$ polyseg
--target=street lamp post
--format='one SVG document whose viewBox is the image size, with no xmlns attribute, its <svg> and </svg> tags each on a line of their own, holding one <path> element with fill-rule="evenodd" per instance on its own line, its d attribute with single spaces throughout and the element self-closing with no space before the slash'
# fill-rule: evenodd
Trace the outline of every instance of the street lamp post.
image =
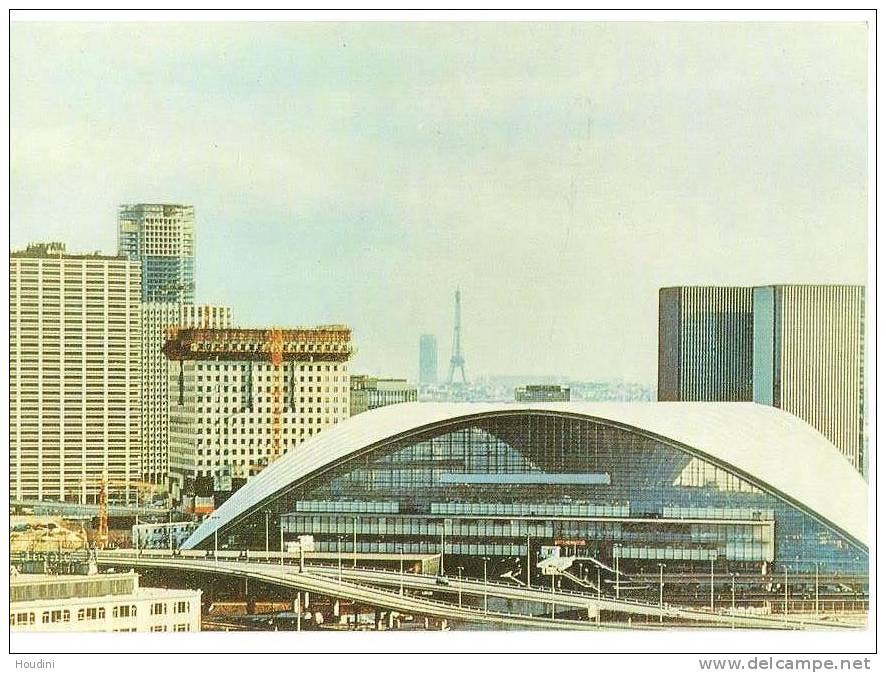
<svg viewBox="0 0 886 673">
<path fill-rule="evenodd" d="M 526 569 L 527 577 L 527 588 L 531 588 L 531 573 L 530 544 L 530 536 L 531 535 L 527 534 L 527 551 L 526 555 L 527 571 Z"/>
<path fill-rule="evenodd" d="M 459 566 L 458 569 L 458 580 L 459 582 L 458 591 L 459 607 L 462 608 L 462 583 L 461 585 L 463 567 Z"/>
<path fill-rule="evenodd" d="M 732 614 L 731 622 L 731 626 L 734 630 L 735 626 L 735 583 L 736 573 L 732 572 L 731 575 L 731 616 Z"/>
<path fill-rule="evenodd" d="M 660 619 L 659 620 L 661 624 L 663 620 L 663 570 L 666 564 L 658 563 L 660 579 L 659 604 L 660 611 L 659 615 Z"/>
<path fill-rule="evenodd" d="M 404 560 L 402 544 L 401 542 L 399 547 L 400 557 L 400 594 L 403 595 L 404 593 Z"/>
<path fill-rule="evenodd" d="M 715 557 L 711 557 L 710 562 L 710 610 L 713 611 L 714 609 L 714 565 Z"/>
<path fill-rule="evenodd" d="M 266 555 L 266 560 L 269 556 L 269 522 L 270 510 L 265 510 L 266 517 L 265 526 L 265 535 L 266 549 L 265 547 Z"/>
<path fill-rule="evenodd" d="M 282 514 L 279 519 L 280 543 L 280 565 L 282 569 L 284 565 L 284 542 L 283 527 Z"/>
<path fill-rule="evenodd" d="M 338 541 L 338 556 L 339 582 L 342 583 L 342 537 L 340 534 L 337 539 Z"/>
<path fill-rule="evenodd" d="M 440 525 L 440 537 L 441 541 L 440 552 L 440 574 L 441 576 L 445 575 L 444 566 L 445 542 L 445 519 L 442 519 Z"/>
<path fill-rule="evenodd" d="M 601 588 L 601 570 L 599 566 L 597 568 L 597 594 L 598 600 L 601 596 L 602 591 Z"/>
<path fill-rule="evenodd" d="M 302 601 L 302 595 L 300 590 L 297 595 L 297 631 L 301 632 L 301 623 Z"/>
<path fill-rule="evenodd" d="M 353 519 L 353 567 L 356 568 L 357 562 L 357 531 L 358 517 L 354 516 Z"/>
<path fill-rule="evenodd" d="M 788 619 L 788 568 L 786 565 L 784 568 L 784 620 L 787 621 Z"/>
<path fill-rule="evenodd" d="M 555 575 L 551 573 L 551 591 L 552 595 L 551 606 L 551 620 L 555 619 L 555 602 L 553 598 L 555 591 Z"/>
<path fill-rule="evenodd" d="M 815 613 L 817 618 L 819 615 L 819 610 L 820 606 L 819 599 L 819 562 L 816 562 L 815 571 Z"/>
<path fill-rule="evenodd" d="M 620 545 L 616 544 L 613 548 L 614 553 L 615 567 L 616 576 L 615 580 L 616 598 L 617 600 L 620 599 L 620 571 L 619 567 L 620 549 Z"/>
<path fill-rule="evenodd" d="M 488 584 L 487 567 L 487 563 L 490 557 L 483 556 L 484 566 L 484 613 L 488 613 Z"/>
<path fill-rule="evenodd" d="M 214 558 L 216 565 L 218 562 L 218 529 L 217 524 L 214 529 Z M 218 518 L 215 514 L 211 514 L 209 518 L 211 520 L 215 520 Z"/>
</svg>

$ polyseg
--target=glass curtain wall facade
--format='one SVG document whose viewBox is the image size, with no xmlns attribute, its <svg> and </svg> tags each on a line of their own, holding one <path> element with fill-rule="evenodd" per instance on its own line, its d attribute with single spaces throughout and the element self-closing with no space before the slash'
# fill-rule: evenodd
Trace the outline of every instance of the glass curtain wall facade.
<svg viewBox="0 0 886 673">
<path fill-rule="evenodd" d="M 790 562 L 796 572 L 867 572 L 867 548 L 791 504 L 723 468 L 692 454 L 691 450 L 610 423 L 549 412 L 522 412 L 451 422 L 412 438 L 398 440 L 358 454 L 280 495 L 270 506 L 280 516 L 287 540 L 302 534 L 314 535 L 318 551 L 358 552 L 439 553 L 472 556 L 523 556 L 545 545 L 560 544 L 608 564 L 617 556 L 624 562 L 662 559 L 706 566 L 712 559 L 759 569 L 765 564 Z M 266 511 L 261 509 L 235 527 L 227 539 L 231 546 L 264 546 Z"/>
</svg>

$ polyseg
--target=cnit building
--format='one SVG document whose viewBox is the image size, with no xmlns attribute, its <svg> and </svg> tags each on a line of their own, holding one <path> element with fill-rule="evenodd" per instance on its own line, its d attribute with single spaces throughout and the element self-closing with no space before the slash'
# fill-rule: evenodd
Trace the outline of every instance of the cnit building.
<svg viewBox="0 0 886 673">
<path fill-rule="evenodd" d="M 864 363 L 865 287 L 854 285 L 774 285 L 755 287 L 670 287 L 659 290 L 659 322 L 658 401 L 751 401 L 785 410 L 809 423 L 831 441 L 857 470 L 866 472 L 865 437 L 865 367 Z"/>
<path fill-rule="evenodd" d="M 290 541 L 306 533 L 314 536 L 318 551 L 345 553 L 442 553 L 443 573 L 481 573 L 485 559 L 517 569 L 533 568 L 546 547 L 562 546 L 591 567 L 632 573 L 667 563 L 668 572 L 711 573 L 723 584 L 735 572 L 758 578 L 769 573 L 853 575 L 865 579 L 868 566 L 867 490 L 861 476 L 820 433 L 795 416 L 773 407 L 750 403 L 409 403 L 384 407 L 357 415 L 309 439 L 298 451 L 288 453 L 242 487 L 191 535 L 184 548 L 263 549 L 268 539 Z"/>
</svg>

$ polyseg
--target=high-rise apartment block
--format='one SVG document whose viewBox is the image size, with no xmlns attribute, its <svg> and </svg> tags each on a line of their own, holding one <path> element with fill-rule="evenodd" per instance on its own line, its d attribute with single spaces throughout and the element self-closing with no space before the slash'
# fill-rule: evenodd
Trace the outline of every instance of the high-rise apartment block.
<svg viewBox="0 0 886 673">
<path fill-rule="evenodd" d="M 350 416 L 387 405 L 418 401 L 418 391 L 415 385 L 408 383 L 406 379 L 387 379 L 371 377 L 363 375 L 352 375 L 350 381 Z"/>
<path fill-rule="evenodd" d="M 864 384 L 864 287 L 849 285 L 776 285 L 755 287 L 672 287 L 659 290 L 659 400 L 704 401 L 751 401 L 784 409 L 806 421 L 829 439 L 859 471 L 863 471 L 866 463 L 864 436 L 865 401 Z"/>
<path fill-rule="evenodd" d="M 141 378 L 141 333 L 140 326 L 141 270 L 139 264 L 122 257 L 67 254 L 62 243 L 32 245 L 10 257 L 10 496 L 15 499 L 62 500 L 95 503 L 103 478 L 120 485 L 114 494 L 134 503 L 138 492 L 127 484 L 140 478 L 141 432 L 139 393 Z"/>
<path fill-rule="evenodd" d="M 170 440 L 169 467 L 173 498 L 178 498 L 199 477 L 249 478 L 277 458 L 324 429 L 349 417 L 349 362 L 352 352 L 351 329 L 341 326 L 323 326 L 317 328 L 287 329 L 183 329 L 172 335 L 164 349 L 170 360 Z"/>
<path fill-rule="evenodd" d="M 142 360 L 142 383 L 141 406 L 142 430 L 142 477 L 144 481 L 164 485 L 168 480 L 169 463 L 169 362 L 163 351 L 170 329 L 199 327 L 214 328 L 225 328 L 231 325 L 231 307 L 159 302 L 146 302 L 141 304 Z"/>
<path fill-rule="evenodd" d="M 423 334 L 420 338 L 420 360 L 419 383 L 423 385 L 436 385 L 438 379 L 437 346 L 437 340 L 435 336 L 430 334 Z"/>
<path fill-rule="evenodd" d="M 142 269 L 142 299 L 147 302 L 193 303 L 195 294 L 195 250 L 194 211 L 193 206 L 168 204 L 135 204 L 119 206 L 118 214 L 118 253 L 131 259 L 140 261 Z"/>
</svg>

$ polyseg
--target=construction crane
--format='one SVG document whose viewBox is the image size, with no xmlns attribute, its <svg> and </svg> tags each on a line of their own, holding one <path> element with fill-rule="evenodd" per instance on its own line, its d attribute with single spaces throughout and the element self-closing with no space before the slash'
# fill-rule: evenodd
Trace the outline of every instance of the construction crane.
<svg viewBox="0 0 886 673">
<path fill-rule="evenodd" d="M 282 424 L 283 402 L 283 333 L 281 329 L 269 329 L 268 350 L 272 368 L 272 416 L 271 420 L 272 452 L 271 460 L 276 460 L 282 454 Z"/>
<path fill-rule="evenodd" d="M 84 480 L 82 484 L 84 488 L 91 486 L 98 486 L 99 523 L 97 532 L 94 538 L 96 548 L 104 549 L 107 545 L 109 539 L 108 518 L 108 491 L 110 487 L 132 488 L 136 489 L 136 508 L 139 502 L 138 494 L 143 491 L 155 492 L 159 489 L 158 485 L 140 481 L 130 480 L 110 479 L 105 477 L 95 480 Z"/>
</svg>

